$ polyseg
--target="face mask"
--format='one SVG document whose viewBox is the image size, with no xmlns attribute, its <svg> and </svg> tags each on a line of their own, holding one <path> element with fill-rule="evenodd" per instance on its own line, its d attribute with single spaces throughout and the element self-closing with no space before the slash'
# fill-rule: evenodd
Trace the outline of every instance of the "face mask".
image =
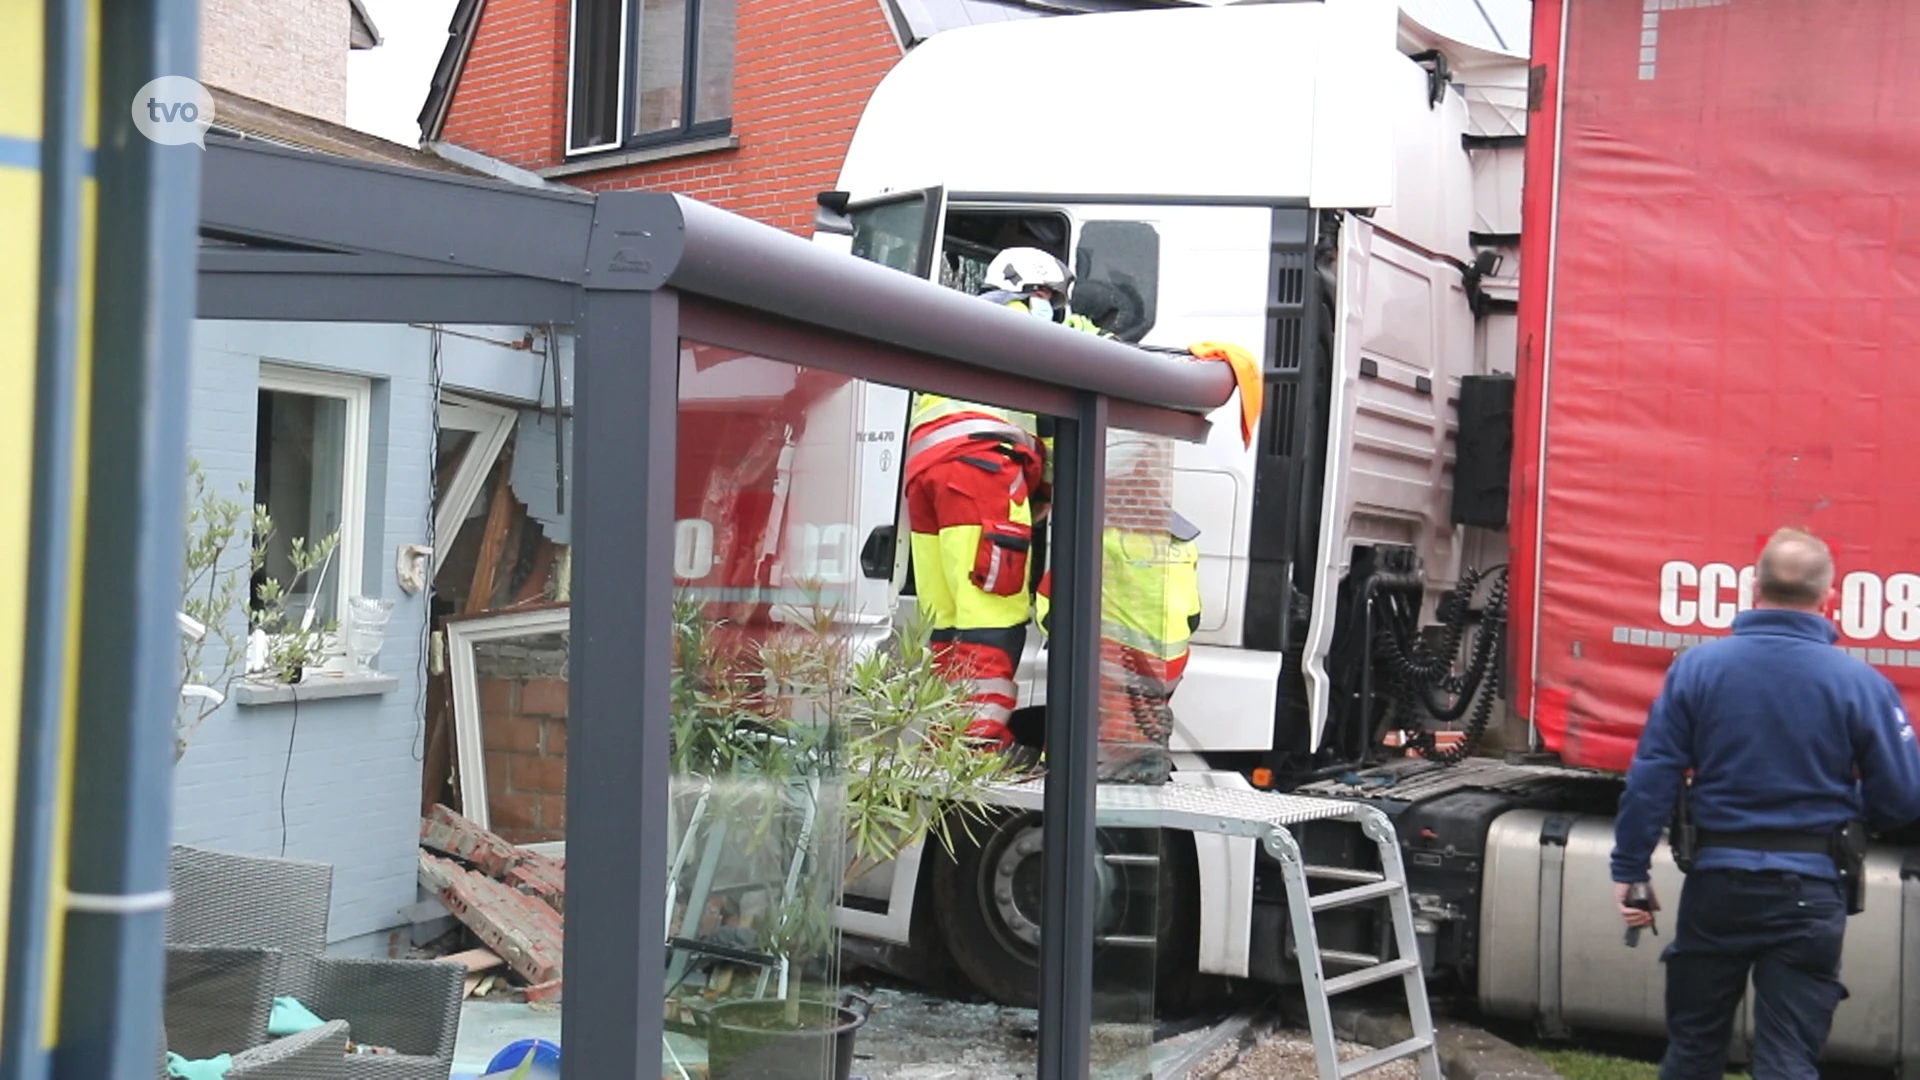
<svg viewBox="0 0 1920 1080">
<path fill-rule="evenodd" d="M 1028 296 L 1026 302 L 1030 314 L 1047 321 L 1052 321 L 1053 315 L 1053 307 L 1049 299 L 1035 296 Z"/>
</svg>

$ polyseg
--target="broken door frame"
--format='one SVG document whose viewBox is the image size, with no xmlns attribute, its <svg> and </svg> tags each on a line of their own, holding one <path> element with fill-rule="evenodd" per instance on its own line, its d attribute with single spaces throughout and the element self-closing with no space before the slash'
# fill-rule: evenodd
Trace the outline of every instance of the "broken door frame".
<svg viewBox="0 0 1920 1080">
<path fill-rule="evenodd" d="M 452 548 L 484 486 L 487 477 L 516 426 L 519 416 L 518 410 L 485 402 L 446 390 L 437 403 L 436 423 L 439 428 L 472 432 L 474 437 L 434 510 L 434 533 L 435 561 Z"/>
</svg>

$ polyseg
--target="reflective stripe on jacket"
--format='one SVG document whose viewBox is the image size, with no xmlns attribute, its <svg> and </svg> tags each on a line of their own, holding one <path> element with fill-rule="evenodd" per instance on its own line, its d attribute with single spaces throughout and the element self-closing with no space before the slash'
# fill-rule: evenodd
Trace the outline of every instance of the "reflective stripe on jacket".
<svg viewBox="0 0 1920 1080">
<path fill-rule="evenodd" d="M 954 441 L 977 438 L 997 438 L 1038 453 L 1037 422 L 1032 414 L 930 393 L 915 395 L 909 426 L 908 443 L 905 455 L 909 476 L 943 458 L 954 446 Z"/>
</svg>

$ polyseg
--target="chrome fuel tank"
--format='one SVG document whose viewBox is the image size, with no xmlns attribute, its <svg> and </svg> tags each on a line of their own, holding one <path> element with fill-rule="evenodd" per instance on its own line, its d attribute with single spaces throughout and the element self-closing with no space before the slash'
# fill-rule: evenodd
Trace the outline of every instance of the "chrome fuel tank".
<svg viewBox="0 0 1920 1080">
<path fill-rule="evenodd" d="M 1488 833 L 1482 889 L 1478 992 L 1481 1007 L 1492 1015 L 1539 1020 L 1548 1031 L 1582 1029 L 1664 1037 L 1664 970 L 1659 957 L 1671 939 L 1683 878 L 1664 843 L 1655 852 L 1651 878 L 1664 909 L 1658 914 L 1659 937 L 1643 933 L 1636 949 L 1624 945 L 1624 928 L 1615 910 L 1608 862 L 1613 842 L 1611 817 L 1519 809 L 1497 818 Z M 1850 994 L 1837 1011 L 1826 1055 L 1828 1061 L 1901 1068 L 1908 1075 L 1920 1075 L 1920 853 L 1878 845 L 1869 854 L 1867 910 L 1849 920 L 1840 976 Z M 1746 1061 L 1754 1006 L 1750 989 L 1735 1026 L 1734 1059 Z"/>
</svg>

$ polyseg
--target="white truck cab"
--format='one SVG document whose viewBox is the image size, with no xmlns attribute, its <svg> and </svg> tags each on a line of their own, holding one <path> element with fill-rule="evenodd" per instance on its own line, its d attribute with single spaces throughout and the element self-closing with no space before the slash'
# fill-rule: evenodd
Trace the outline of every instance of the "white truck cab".
<svg viewBox="0 0 1920 1080">
<path fill-rule="evenodd" d="M 834 193 L 823 194 L 816 241 L 972 292 L 994 253 L 1016 244 L 1049 249 L 1074 270 L 1076 309 L 1110 308 L 1109 330 L 1178 361 L 1195 342 L 1233 342 L 1262 360 L 1267 402 L 1251 448 L 1241 438 L 1237 397 L 1216 414 L 1205 444 L 1177 443 L 1175 509 L 1200 527 L 1202 619 L 1174 706 L 1175 782 L 1247 787 L 1252 772 L 1307 760 L 1339 732 L 1327 669 L 1344 575 L 1357 545 L 1398 544 L 1418 553 L 1431 595 L 1452 587 L 1470 543 L 1500 544 L 1450 519 L 1456 395 L 1462 378 L 1512 370 L 1512 299 L 1528 60 L 1438 37 L 1387 0 L 1329 0 L 1055 17 L 947 30 L 911 50 L 880 84 L 861 116 Z M 1195 835 L 1193 870 L 1199 913 L 1198 971 L 1253 976 L 1254 842 Z M 922 854 L 914 851 L 851 887 L 840 921 L 851 934 L 908 943 Z M 862 521 L 866 573 L 898 598 L 906 559 L 904 515 L 896 500 L 891 517 Z M 867 424 L 891 415 L 904 431 L 908 394 L 892 387 L 864 387 Z M 1021 705 L 1045 707 L 1045 656 L 1030 633 Z"/>
</svg>

